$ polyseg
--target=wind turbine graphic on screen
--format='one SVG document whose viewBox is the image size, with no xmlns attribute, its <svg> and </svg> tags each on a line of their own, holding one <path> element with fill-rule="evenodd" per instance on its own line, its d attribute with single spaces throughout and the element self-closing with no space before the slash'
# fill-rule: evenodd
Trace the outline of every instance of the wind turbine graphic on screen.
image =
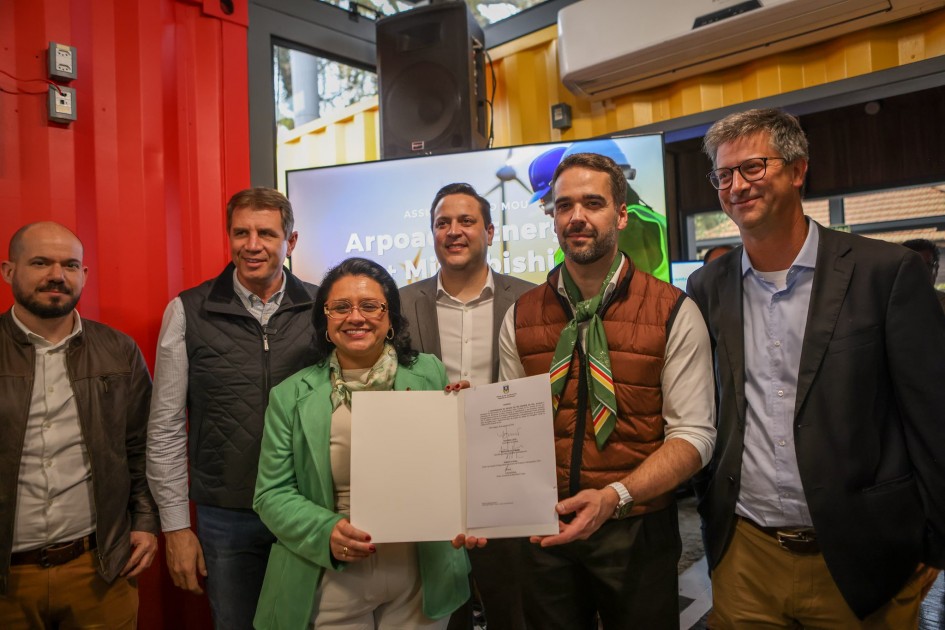
<svg viewBox="0 0 945 630">
<path fill-rule="evenodd" d="M 512 149 L 510 148 L 507 154 L 505 163 L 496 171 L 495 175 L 499 181 L 496 185 L 483 194 L 483 197 L 489 197 L 489 195 L 498 190 L 500 191 L 500 224 L 499 228 L 500 234 L 501 252 L 503 256 L 507 251 L 507 244 L 501 232 L 506 223 L 507 199 L 507 195 L 506 186 L 511 182 L 516 182 L 524 189 L 526 193 L 531 194 L 531 189 L 519 178 L 515 169 L 510 163 L 512 155 Z"/>
</svg>

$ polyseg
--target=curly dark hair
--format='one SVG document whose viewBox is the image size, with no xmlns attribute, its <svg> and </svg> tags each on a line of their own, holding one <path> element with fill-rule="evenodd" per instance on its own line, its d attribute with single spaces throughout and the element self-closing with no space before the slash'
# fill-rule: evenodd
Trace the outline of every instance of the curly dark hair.
<svg viewBox="0 0 945 630">
<path fill-rule="evenodd" d="M 313 322 L 315 331 L 314 348 L 314 363 L 321 365 L 325 363 L 335 346 L 327 337 L 327 317 L 324 311 L 325 304 L 332 287 L 340 278 L 348 276 L 365 276 L 377 282 L 381 287 L 388 306 L 388 313 L 395 337 L 388 342 L 395 348 L 399 365 L 410 366 L 416 361 L 417 351 L 412 349 L 406 318 L 402 315 L 399 291 L 394 280 L 384 267 L 368 259 L 355 257 L 347 259 L 329 270 L 322 280 L 314 303 Z"/>
</svg>

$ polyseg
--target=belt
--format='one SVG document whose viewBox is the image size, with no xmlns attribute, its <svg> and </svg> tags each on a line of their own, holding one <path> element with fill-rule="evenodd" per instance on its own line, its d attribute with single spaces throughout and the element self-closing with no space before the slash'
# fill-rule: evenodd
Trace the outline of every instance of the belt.
<svg viewBox="0 0 945 630">
<path fill-rule="evenodd" d="M 89 535 L 75 540 L 23 552 L 11 553 L 10 565 L 21 565 L 34 564 L 47 568 L 64 564 L 77 558 L 87 551 L 96 548 L 96 536 L 94 532 Z"/>
<path fill-rule="evenodd" d="M 794 529 L 761 526 L 749 518 L 739 516 L 738 518 L 764 534 L 777 540 L 779 546 L 788 551 L 797 554 L 815 554 L 820 553 L 820 549 L 815 532 L 812 528 Z"/>
</svg>

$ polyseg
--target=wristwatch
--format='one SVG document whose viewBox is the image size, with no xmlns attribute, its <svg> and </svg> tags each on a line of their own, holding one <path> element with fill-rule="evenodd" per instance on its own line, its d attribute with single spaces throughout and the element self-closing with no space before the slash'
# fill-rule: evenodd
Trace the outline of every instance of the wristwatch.
<svg viewBox="0 0 945 630">
<path fill-rule="evenodd" d="M 634 500 L 625 486 L 620 482 L 615 482 L 607 485 L 616 491 L 619 499 L 612 516 L 613 519 L 622 519 L 628 517 L 634 505 Z"/>
</svg>

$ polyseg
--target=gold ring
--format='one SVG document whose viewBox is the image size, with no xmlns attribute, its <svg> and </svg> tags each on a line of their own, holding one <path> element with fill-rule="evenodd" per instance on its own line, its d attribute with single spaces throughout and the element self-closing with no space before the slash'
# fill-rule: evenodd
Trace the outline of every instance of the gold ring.
<svg viewBox="0 0 945 630">
<path fill-rule="evenodd" d="M 348 548 L 347 546 L 343 546 L 342 550 L 342 554 L 345 556 L 349 555 L 348 554 Z"/>
</svg>

